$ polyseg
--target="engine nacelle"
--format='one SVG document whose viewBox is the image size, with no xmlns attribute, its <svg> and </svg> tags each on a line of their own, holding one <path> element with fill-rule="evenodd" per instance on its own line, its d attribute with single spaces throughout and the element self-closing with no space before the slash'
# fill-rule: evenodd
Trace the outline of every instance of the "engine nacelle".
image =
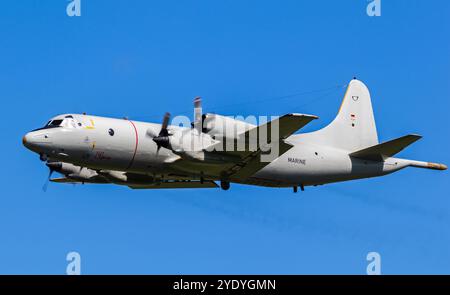
<svg viewBox="0 0 450 295">
<path fill-rule="evenodd" d="M 255 125 L 229 117 L 224 116 L 215 114 L 205 114 L 203 122 L 203 131 L 218 140 L 225 139 L 233 139 L 237 138 L 237 135 L 245 132 L 255 127 Z"/>
<path fill-rule="evenodd" d="M 66 176 L 68 178 L 83 182 L 91 180 L 93 178 L 97 177 L 98 175 L 96 171 L 85 167 L 77 166 L 73 164 L 64 162 L 48 162 L 46 165 L 51 169 Z"/>
</svg>

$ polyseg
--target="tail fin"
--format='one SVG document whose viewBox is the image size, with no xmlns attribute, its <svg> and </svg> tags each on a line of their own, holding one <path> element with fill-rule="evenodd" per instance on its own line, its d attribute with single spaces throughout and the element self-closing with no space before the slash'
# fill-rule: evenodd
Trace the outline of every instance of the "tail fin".
<svg viewBox="0 0 450 295">
<path fill-rule="evenodd" d="M 330 124 L 321 130 L 317 131 L 317 134 L 324 138 L 325 143 L 335 147 L 351 151 L 359 150 L 379 144 L 369 91 L 365 84 L 358 80 L 354 79 L 349 84 L 340 108 L 336 117 Z"/>
</svg>

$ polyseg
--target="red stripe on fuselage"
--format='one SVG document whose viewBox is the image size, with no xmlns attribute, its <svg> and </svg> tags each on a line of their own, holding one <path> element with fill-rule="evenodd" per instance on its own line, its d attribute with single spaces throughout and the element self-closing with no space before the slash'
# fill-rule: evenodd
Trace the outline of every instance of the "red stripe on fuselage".
<svg viewBox="0 0 450 295">
<path fill-rule="evenodd" d="M 135 132 L 135 146 L 134 153 L 129 165 L 128 166 L 126 170 L 130 169 L 132 167 L 137 151 L 139 141 L 137 129 L 134 123 L 130 120 L 129 120 Z"/>
</svg>

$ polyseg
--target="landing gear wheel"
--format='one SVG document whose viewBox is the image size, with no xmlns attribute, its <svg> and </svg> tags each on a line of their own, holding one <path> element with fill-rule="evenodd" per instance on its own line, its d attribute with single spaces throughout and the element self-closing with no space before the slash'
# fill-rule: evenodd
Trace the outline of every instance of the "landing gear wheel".
<svg viewBox="0 0 450 295">
<path fill-rule="evenodd" d="M 221 181 L 220 185 L 223 191 L 224 190 L 228 190 L 230 187 L 230 182 L 226 181 Z"/>
</svg>

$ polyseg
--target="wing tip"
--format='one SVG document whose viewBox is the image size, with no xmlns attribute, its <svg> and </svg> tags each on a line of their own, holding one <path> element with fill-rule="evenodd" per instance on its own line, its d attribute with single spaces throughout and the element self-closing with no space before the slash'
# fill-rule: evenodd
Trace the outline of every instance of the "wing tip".
<svg viewBox="0 0 450 295">
<path fill-rule="evenodd" d="M 415 133 L 407 135 L 413 137 L 414 137 L 418 139 L 424 138 L 423 137 L 423 136 L 419 134 Z"/>
<path fill-rule="evenodd" d="M 287 116 L 291 116 L 304 117 L 314 119 L 318 119 L 319 117 L 315 115 L 306 114 L 300 113 L 290 113 L 288 114 L 287 115 Z"/>
</svg>

